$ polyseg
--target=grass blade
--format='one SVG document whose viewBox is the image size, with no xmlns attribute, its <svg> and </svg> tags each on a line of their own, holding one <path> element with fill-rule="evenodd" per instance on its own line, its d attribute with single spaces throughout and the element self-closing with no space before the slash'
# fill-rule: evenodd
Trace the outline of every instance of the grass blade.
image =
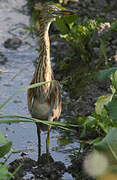
<svg viewBox="0 0 117 180">
<path fill-rule="evenodd" d="M 0 123 L 16 123 L 25 122 L 29 122 L 33 123 L 33 121 L 29 120 L 23 120 L 19 119 L 21 120 L 15 119 L 9 119 L 7 120 L 0 120 Z"/>
<path fill-rule="evenodd" d="M 100 48 L 104 56 L 105 61 L 105 65 L 108 66 L 108 58 L 106 52 L 105 43 L 104 45 L 104 40 L 102 38 L 100 41 L 101 45 L 100 43 Z"/>
<path fill-rule="evenodd" d="M 38 123 L 42 123 L 49 126 L 53 126 L 58 127 L 65 130 L 71 130 L 70 127 L 72 128 L 73 127 L 77 127 L 77 125 L 70 124 L 57 121 L 54 121 L 54 122 L 42 120 L 30 117 L 21 116 L 15 115 L 0 115 L 0 123 L 14 123 L 25 122 L 29 122 L 34 123 L 32 122 Z M 3 118 L 15 118 L 15 119 L 12 119 L 3 120 Z M 16 119 L 16 118 L 20 118 L 18 119 Z"/>
<path fill-rule="evenodd" d="M 35 88 L 40 86 L 51 82 L 55 82 L 55 80 L 51 81 L 43 82 L 33 84 L 29 86 L 24 87 L 19 89 L 14 93 L 13 92 L 13 96 L 12 94 L 1 106 L 0 104 L 0 110 L 7 104 L 8 104 L 9 101 L 16 95 L 22 91 L 23 91 L 27 89 Z"/>
</svg>

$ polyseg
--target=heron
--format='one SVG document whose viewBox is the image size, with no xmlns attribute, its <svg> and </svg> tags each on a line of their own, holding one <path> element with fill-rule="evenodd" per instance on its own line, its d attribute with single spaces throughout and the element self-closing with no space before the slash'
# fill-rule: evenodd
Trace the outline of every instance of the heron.
<svg viewBox="0 0 117 180">
<path fill-rule="evenodd" d="M 69 10 L 63 10 L 56 5 L 53 4 L 49 5 L 37 6 L 40 11 L 39 17 L 40 35 L 40 51 L 38 63 L 33 76 L 32 80 L 30 84 L 32 85 L 33 84 L 41 82 L 50 81 L 50 82 L 41 86 L 34 88 L 28 90 L 28 107 L 29 111 L 33 118 L 37 118 L 38 119 L 52 121 L 56 119 L 59 119 L 61 112 L 62 103 L 59 83 L 57 81 L 53 82 L 54 78 L 54 77 L 51 64 L 50 53 L 50 49 L 49 30 L 50 24 L 55 20 L 57 16 L 67 15 L 65 16 L 71 15 L 74 13 L 73 12 Z M 37 132 L 39 138 L 40 136 L 40 126 L 38 122 L 37 125 Z M 48 149 L 49 141 L 49 129 L 48 132 L 48 137 L 46 141 L 46 149 Z M 40 137 L 39 139 L 39 145 L 40 143 Z"/>
</svg>

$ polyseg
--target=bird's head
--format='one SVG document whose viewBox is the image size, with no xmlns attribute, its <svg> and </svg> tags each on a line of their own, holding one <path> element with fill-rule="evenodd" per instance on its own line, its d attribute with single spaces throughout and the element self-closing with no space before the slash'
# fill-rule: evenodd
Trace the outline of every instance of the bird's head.
<svg viewBox="0 0 117 180">
<path fill-rule="evenodd" d="M 41 4 L 38 4 L 38 8 L 40 11 L 40 16 L 41 16 L 45 19 L 49 21 L 51 21 L 55 20 L 56 17 L 65 15 L 66 16 L 73 15 L 74 13 L 72 11 L 68 10 L 65 9 L 56 4 L 51 3 L 53 4 L 48 3 L 50 4 L 46 4 L 42 6 Z"/>
<path fill-rule="evenodd" d="M 48 17 L 53 18 L 58 17 L 56 16 L 68 15 L 66 16 L 71 15 L 73 14 L 73 12 L 68 10 L 62 9 L 58 6 L 56 5 L 48 5 L 46 11 Z"/>
</svg>

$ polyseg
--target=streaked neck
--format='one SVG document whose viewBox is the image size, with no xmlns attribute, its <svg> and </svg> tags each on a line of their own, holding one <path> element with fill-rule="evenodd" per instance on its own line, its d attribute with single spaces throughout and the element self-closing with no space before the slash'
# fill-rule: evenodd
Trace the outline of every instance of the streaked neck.
<svg viewBox="0 0 117 180">
<path fill-rule="evenodd" d="M 39 42 L 40 46 L 40 52 L 39 59 L 36 71 L 35 72 L 36 82 L 40 82 L 49 81 L 53 79 L 53 74 L 51 66 L 50 55 L 50 46 L 49 33 L 48 33 L 51 22 L 46 23 L 46 22 L 43 21 L 43 19 L 40 19 L 40 44 Z"/>
<path fill-rule="evenodd" d="M 40 52 L 39 59 L 37 67 L 35 71 L 34 79 L 34 83 L 49 81 L 53 80 L 54 79 L 53 74 L 52 67 L 51 69 L 50 52 L 50 44 L 49 35 L 48 33 L 51 22 L 47 23 L 49 24 L 42 22 L 44 21 L 40 21 Z M 35 91 L 37 92 L 35 92 L 37 96 L 40 94 L 41 94 L 42 101 L 47 97 L 49 93 L 53 83 L 48 83 L 42 86 L 39 86 Z"/>
</svg>

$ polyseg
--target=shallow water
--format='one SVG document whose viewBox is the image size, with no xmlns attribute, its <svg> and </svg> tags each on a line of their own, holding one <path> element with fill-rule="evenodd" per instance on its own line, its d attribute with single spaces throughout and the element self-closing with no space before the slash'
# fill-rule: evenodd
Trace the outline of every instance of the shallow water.
<svg viewBox="0 0 117 180">
<path fill-rule="evenodd" d="M 1 0 L 0 3 L 0 51 L 3 55 L 6 60 L 4 61 L 4 65 L 0 65 L 0 69 L 4 70 L 0 74 L 0 104 L 2 103 L 19 88 L 23 87 L 28 85 L 31 80 L 33 73 L 35 68 L 33 62 L 38 56 L 37 51 L 34 49 L 38 48 L 38 40 L 32 38 L 30 33 L 25 29 L 30 23 L 30 17 L 27 15 L 25 6 L 26 2 L 25 0 Z M 0 124 L 0 131 L 4 132 L 8 139 L 13 142 L 13 148 L 26 152 L 28 157 L 32 159 L 37 160 L 37 145 L 38 147 L 36 128 L 35 124 L 31 123 L 20 123 L 16 124 Z M 61 131 L 57 129 L 53 129 L 50 134 L 50 152 L 52 156 L 55 161 L 60 161 L 64 162 L 66 166 L 70 165 L 70 160 L 69 156 L 73 153 L 74 149 L 79 147 L 78 143 L 74 142 L 65 146 L 61 145 L 58 140 L 60 136 Z M 14 97 L 2 110 L 0 114 L 8 114 L 17 115 L 30 116 L 27 107 L 27 93 L 28 92 L 24 91 Z M 22 41 L 21 46 L 15 50 L 6 49 L 4 46 L 4 43 L 7 39 L 17 37 Z M 45 151 L 45 146 L 46 132 L 42 132 L 41 135 L 42 149 L 42 153 L 46 152 Z M 14 160 L 21 155 L 15 154 L 10 157 L 9 162 Z M 64 174 L 64 179 L 68 179 L 68 174 Z M 72 179 L 70 174 L 69 179 Z"/>
</svg>

